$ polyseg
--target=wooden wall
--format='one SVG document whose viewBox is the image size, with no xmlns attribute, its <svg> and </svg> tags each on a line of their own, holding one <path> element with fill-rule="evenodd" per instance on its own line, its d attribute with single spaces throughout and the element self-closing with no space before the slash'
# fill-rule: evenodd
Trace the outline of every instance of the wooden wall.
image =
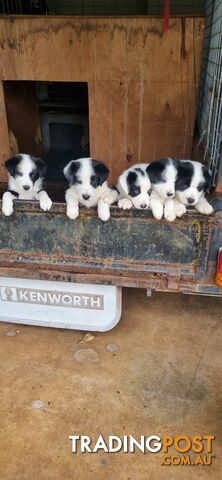
<svg viewBox="0 0 222 480">
<path fill-rule="evenodd" d="M 163 33 L 163 19 L 146 17 L 51 17 L 0 17 L 0 80 L 77 81 L 88 82 L 89 93 L 90 139 L 91 155 L 106 162 L 111 171 L 112 182 L 122 170 L 137 162 L 149 162 L 161 156 L 174 156 L 185 158 L 191 155 L 196 103 L 196 92 L 199 77 L 203 37 L 203 18 L 171 18 L 168 33 Z M 0 83 L 0 158 L 2 163 L 8 150 L 8 140 L 6 135 L 7 125 L 2 89 Z M 0 180 L 4 179 L 4 172 L 0 168 Z"/>
</svg>

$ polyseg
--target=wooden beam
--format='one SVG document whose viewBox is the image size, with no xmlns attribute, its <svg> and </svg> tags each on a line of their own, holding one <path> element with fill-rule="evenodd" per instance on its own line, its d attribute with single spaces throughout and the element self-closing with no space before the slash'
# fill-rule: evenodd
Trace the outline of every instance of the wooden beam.
<svg viewBox="0 0 222 480">
<path fill-rule="evenodd" d="M 7 121 L 4 96 L 3 83 L 4 82 L 0 81 L 0 181 L 2 182 L 6 182 L 8 177 L 6 169 L 4 164 L 7 159 L 10 155 L 9 137 Z"/>
</svg>

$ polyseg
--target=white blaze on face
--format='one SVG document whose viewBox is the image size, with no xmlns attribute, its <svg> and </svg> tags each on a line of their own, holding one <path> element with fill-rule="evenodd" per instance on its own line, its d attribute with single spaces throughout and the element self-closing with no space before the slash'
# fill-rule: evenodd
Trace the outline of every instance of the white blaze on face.
<svg viewBox="0 0 222 480">
<path fill-rule="evenodd" d="M 79 159 L 78 162 L 80 166 L 76 173 L 76 180 L 74 184 L 75 191 L 77 195 L 79 202 L 83 204 L 88 207 L 96 205 L 98 200 L 98 194 L 102 187 L 99 184 L 99 180 L 96 174 L 91 162 L 91 158 L 86 158 L 84 159 Z M 93 179 L 96 182 L 93 186 Z"/>
<path fill-rule="evenodd" d="M 80 167 L 77 172 L 76 177 L 77 177 L 77 181 L 75 184 L 75 189 L 78 195 L 80 201 L 83 200 L 84 202 L 88 200 L 88 201 L 92 201 L 95 194 L 95 188 L 93 188 L 90 182 L 91 182 L 91 178 L 94 172 L 92 166 L 89 161 L 85 160 L 87 161 L 81 162 L 80 163 Z"/>
<path fill-rule="evenodd" d="M 172 162 L 168 163 L 170 164 L 167 164 L 163 172 L 162 177 L 164 181 L 153 185 L 153 190 L 158 193 L 158 194 L 161 198 L 166 199 L 173 198 L 175 194 L 175 184 L 177 176 L 177 170 L 175 166 L 174 166 Z"/>
</svg>

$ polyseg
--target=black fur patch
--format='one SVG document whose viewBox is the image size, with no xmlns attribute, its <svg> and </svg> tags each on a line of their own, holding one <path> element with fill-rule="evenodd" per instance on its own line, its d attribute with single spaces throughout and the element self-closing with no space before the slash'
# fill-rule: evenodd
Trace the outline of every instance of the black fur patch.
<svg viewBox="0 0 222 480">
<path fill-rule="evenodd" d="M 177 159 L 173 159 L 164 158 L 159 160 L 155 161 L 148 165 L 148 166 L 146 170 L 150 179 L 151 183 L 154 184 L 165 183 L 164 175 L 165 167 L 171 163 L 177 168 L 179 163 Z"/>
<path fill-rule="evenodd" d="M 30 174 L 30 176 L 29 174 L 31 181 L 32 179 L 33 185 L 40 177 L 40 172 L 39 174 L 38 169 L 34 169 Z"/>
<path fill-rule="evenodd" d="M 36 180 L 40 177 L 40 178 L 44 178 L 46 176 L 47 170 L 47 165 L 41 158 L 37 158 L 32 156 L 30 156 L 32 161 L 36 164 L 36 170 L 32 170 L 34 171 L 29 175 L 34 184 Z M 32 174 L 33 178 L 31 176 Z M 33 179 L 34 177 L 34 181 Z"/>
<path fill-rule="evenodd" d="M 109 170 L 103 162 L 98 161 L 94 159 L 92 159 L 92 164 L 95 174 L 96 175 L 92 175 L 91 178 L 90 182 L 93 187 L 96 188 L 99 186 L 103 186 L 102 185 L 107 179 L 109 172 Z"/>
<path fill-rule="evenodd" d="M 205 193 L 210 191 L 212 187 L 212 175 L 208 169 L 206 169 L 208 168 L 203 166 L 203 174 L 205 181 L 203 185 L 202 186 Z"/>
<path fill-rule="evenodd" d="M 17 175 L 18 167 L 19 164 L 22 159 L 22 155 L 16 155 L 10 158 L 5 162 L 5 166 L 7 169 L 10 175 L 14 177 Z"/>
<path fill-rule="evenodd" d="M 128 188 L 128 193 L 131 197 L 135 197 L 139 195 L 141 193 L 141 189 L 140 187 L 136 185 L 136 182 L 138 177 L 136 172 L 132 171 L 131 170 L 128 174 L 126 179 Z"/>
<path fill-rule="evenodd" d="M 194 167 L 192 163 L 188 162 L 181 162 L 178 167 L 178 176 L 176 181 L 175 188 L 178 191 L 183 191 L 190 187 L 190 186 L 194 172 Z"/>
<path fill-rule="evenodd" d="M 77 173 L 80 167 L 80 163 L 77 161 L 72 161 L 69 166 L 68 170 L 64 173 L 65 177 L 69 183 L 70 186 L 75 185 L 73 184 L 78 183 Z"/>
<path fill-rule="evenodd" d="M 152 184 L 163 183 L 164 183 L 163 173 L 167 164 L 169 163 L 169 160 L 167 159 L 160 159 L 160 160 L 153 162 L 149 165 L 148 165 L 147 169 L 146 169 L 149 176 L 150 180 Z"/>
</svg>

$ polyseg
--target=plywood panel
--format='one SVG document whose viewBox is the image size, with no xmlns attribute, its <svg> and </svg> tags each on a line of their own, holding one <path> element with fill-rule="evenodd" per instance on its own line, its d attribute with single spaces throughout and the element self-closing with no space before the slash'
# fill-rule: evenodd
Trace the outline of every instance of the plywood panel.
<svg viewBox="0 0 222 480">
<path fill-rule="evenodd" d="M 126 151 L 127 161 L 129 166 L 141 160 L 141 139 L 142 115 L 141 107 L 143 100 L 143 94 L 141 81 L 135 81 L 133 80 L 128 82 L 128 85 L 126 91 L 126 105 L 125 109 L 126 121 Z"/>
<path fill-rule="evenodd" d="M 129 18 L 77 17 L 21 17 L 12 19 L 0 17 L 0 80 L 86 81 L 89 85 L 90 139 L 91 154 L 105 161 L 111 170 L 112 183 L 123 169 L 137 161 L 151 161 L 163 154 L 188 158 L 191 154 L 195 112 L 196 88 L 198 84 L 203 36 L 203 19 L 194 18 L 171 18 L 168 32 L 163 32 L 163 19 L 146 17 Z"/>
<path fill-rule="evenodd" d="M 120 165 L 122 170 L 129 166 L 127 162 L 127 149 L 126 126 L 126 113 L 125 109 L 126 103 L 126 86 L 124 81 L 120 82 L 112 82 L 112 88 L 111 92 L 112 96 L 111 111 L 111 180 L 114 182 L 117 177 L 120 173 Z"/>
<path fill-rule="evenodd" d="M 90 100 L 89 108 L 90 118 L 90 155 L 99 160 L 105 160 L 106 164 L 110 170 L 111 167 L 111 112 L 112 86 L 111 82 L 104 82 L 100 81 L 93 84 L 89 90 L 89 97 L 92 97 L 92 101 Z"/>
</svg>

